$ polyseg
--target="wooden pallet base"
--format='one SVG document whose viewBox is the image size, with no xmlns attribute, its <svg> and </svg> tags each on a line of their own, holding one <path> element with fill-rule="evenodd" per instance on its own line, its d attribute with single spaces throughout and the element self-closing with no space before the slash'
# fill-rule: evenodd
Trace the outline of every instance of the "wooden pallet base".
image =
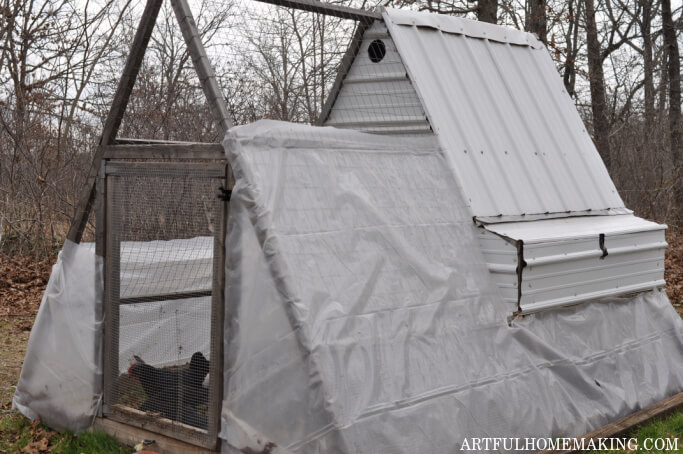
<svg viewBox="0 0 683 454">
<path fill-rule="evenodd" d="M 606 425 L 582 436 L 580 439 L 595 440 L 602 438 L 614 438 L 627 437 L 639 427 L 649 422 L 654 419 L 665 417 L 678 410 L 683 408 L 683 391 L 677 394 L 654 404 L 642 410 L 633 413 L 612 423 Z M 564 451 L 542 451 L 537 454 L 570 454 L 577 453 L 580 451 L 569 450 Z"/>
<path fill-rule="evenodd" d="M 115 438 L 120 442 L 129 446 L 133 446 L 145 440 L 154 440 L 154 443 L 148 446 L 149 450 L 162 454 L 217 454 L 221 451 L 215 451 L 189 444 L 176 439 L 126 424 L 118 422 L 108 418 L 97 418 L 92 430 L 104 432 Z"/>
</svg>

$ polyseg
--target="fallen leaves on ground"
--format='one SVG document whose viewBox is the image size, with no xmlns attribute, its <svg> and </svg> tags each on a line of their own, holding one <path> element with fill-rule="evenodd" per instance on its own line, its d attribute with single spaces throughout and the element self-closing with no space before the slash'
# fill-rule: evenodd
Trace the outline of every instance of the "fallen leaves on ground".
<svg viewBox="0 0 683 454">
<path fill-rule="evenodd" d="M 0 319 L 7 319 L 13 317 L 18 317 L 27 321 L 23 324 L 20 323 L 20 327 L 30 331 L 33 317 L 37 311 L 46 285 L 49 277 L 53 260 L 36 261 L 29 257 L 9 257 L 0 253 Z"/>
</svg>

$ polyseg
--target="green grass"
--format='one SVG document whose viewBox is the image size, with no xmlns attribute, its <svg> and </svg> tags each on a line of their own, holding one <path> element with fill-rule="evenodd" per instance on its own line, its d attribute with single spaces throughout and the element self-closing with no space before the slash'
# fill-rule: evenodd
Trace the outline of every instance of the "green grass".
<svg viewBox="0 0 683 454">
<path fill-rule="evenodd" d="M 18 453 L 22 452 L 33 453 L 49 452 L 55 454 L 126 454 L 133 453 L 132 449 L 119 444 L 115 439 L 103 433 L 93 432 L 87 432 L 77 435 L 53 431 L 41 424 L 36 424 L 17 414 L 11 414 L 0 418 L 0 453 Z M 638 451 L 594 451 L 593 454 L 610 454 L 635 452 L 653 454 L 683 454 L 683 411 L 679 411 L 671 416 L 661 420 L 656 420 L 638 429 L 630 438 L 637 438 Z M 678 438 L 678 450 L 669 450 L 645 449 L 645 440 L 663 438 L 672 440 Z"/>
<path fill-rule="evenodd" d="M 662 454 L 683 453 L 683 411 L 680 411 L 664 419 L 653 421 L 646 425 L 636 430 L 629 438 L 637 438 L 637 443 L 638 449 L 634 451 L 594 451 L 595 454 L 609 454 L 633 452 L 643 453 Z M 650 445 L 650 449 L 645 449 L 645 440 L 666 439 L 673 440 L 677 438 L 677 450 L 659 450 Z"/>
<path fill-rule="evenodd" d="M 132 449 L 119 444 L 115 439 L 103 433 L 95 432 L 85 432 L 78 435 L 53 431 L 41 424 L 33 422 L 18 414 L 10 414 L 0 419 L 0 453 L 24 453 L 35 454 L 47 452 L 55 454 L 130 454 Z"/>
</svg>

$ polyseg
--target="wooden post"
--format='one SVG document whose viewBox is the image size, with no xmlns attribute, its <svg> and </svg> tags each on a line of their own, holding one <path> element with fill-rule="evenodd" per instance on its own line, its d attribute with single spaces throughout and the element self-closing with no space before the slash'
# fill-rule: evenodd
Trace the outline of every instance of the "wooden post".
<svg viewBox="0 0 683 454">
<path fill-rule="evenodd" d="M 221 424 L 221 413 L 223 401 L 224 343 L 225 305 L 225 286 L 226 270 L 225 270 L 227 222 L 229 210 L 229 201 L 221 202 L 218 208 L 217 219 L 214 235 L 214 255 L 212 304 L 211 311 L 211 340 L 210 367 L 208 436 L 210 440 L 214 439 L 218 448 L 218 436 Z M 230 172 L 229 166 L 225 165 L 225 177 L 222 183 L 227 186 Z"/>
<path fill-rule="evenodd" d="M 106 183 L 104 169 L 104 162 L 102 162 L 101 169 L 96 181 L 96 197 L 95 202 L 96 226 L 103 226 L 106 222 Z M 99 306 L 96 306 L 95 317 L 95 323 L 102 323 L 105 319 L 105 314 L 106 286 L 104 282 L 107 271 L 107 266 L 102 259 L 101 275 L 96 275 L 94 286 L 103 284 L 103 300 Z M 101 258 L 106 256 L 106 240 L 105 229 L 100 227 L 96 229 L 96 256 Z M 99 333 L 100 337 L 96 336 L 97 342 L 95 346 L 95 357 L 94 359 L 95 365 L 104 360 L 104 329 Z M 98 377 L 97 390 L 98 393 L 104 393 L 104 369 L 102 375 Z M 103 404 L 98 407 L 98 416 L 102 416 Z"/>
<path fill-rule="evenodd" d="M 81 193 L 74 217 L 67 236 L 70 241 L 80 243 L 92 206 L 95 192 L 95 181 L 100 168 L 104 147 L 113 143 L 121 123 L 122 118 L 125 111 L 136 79 L 163 0 L 148 0 L 146 5 L 129 54 L 103 130 L 90 170 Z"/>
<path fill-rule="evenodd" d="M 104 295 L 105 315 L 104 340 L 103 378 L 104 388 L 104 414 L 108 413 L 118 398 L 117 380 L 119 375 L 119 345 L 118 341 L 119 331 L 120 264 L 120 230 L 115 224 L 119 217 L 119 208 L 114 199 L 117 181 L 117 177 L 109 176 L 106 179 L 106 213 L 105 217 L 106 235 L 105 267 L 107 271 L 104 277 L 105 291 Z"/>
<path fill-rule="evenodd" d="M 215 74 L 202 44 L 198 29 L 186 0 L 170 0 L 180 27 L 182 34 L 209 105 L 212 114 L 219 128 L 221 136 L 232 126 L 226 102 L 216 80 Z"/>
</svg>

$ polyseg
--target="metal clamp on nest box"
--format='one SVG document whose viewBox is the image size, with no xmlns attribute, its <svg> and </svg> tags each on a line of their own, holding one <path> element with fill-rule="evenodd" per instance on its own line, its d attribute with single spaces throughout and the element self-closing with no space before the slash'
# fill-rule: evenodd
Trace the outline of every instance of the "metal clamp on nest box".
<svg viewBox="0 0 683 454">
<path fill-rule="evenodd" d="M 219 190 L 218 198 L 225 202 L 231 201 L 230 200 L 232 192 L 232 190 L 231 189 L 227 189 L 222 186 L 218 188 Z"/>
</svg>

